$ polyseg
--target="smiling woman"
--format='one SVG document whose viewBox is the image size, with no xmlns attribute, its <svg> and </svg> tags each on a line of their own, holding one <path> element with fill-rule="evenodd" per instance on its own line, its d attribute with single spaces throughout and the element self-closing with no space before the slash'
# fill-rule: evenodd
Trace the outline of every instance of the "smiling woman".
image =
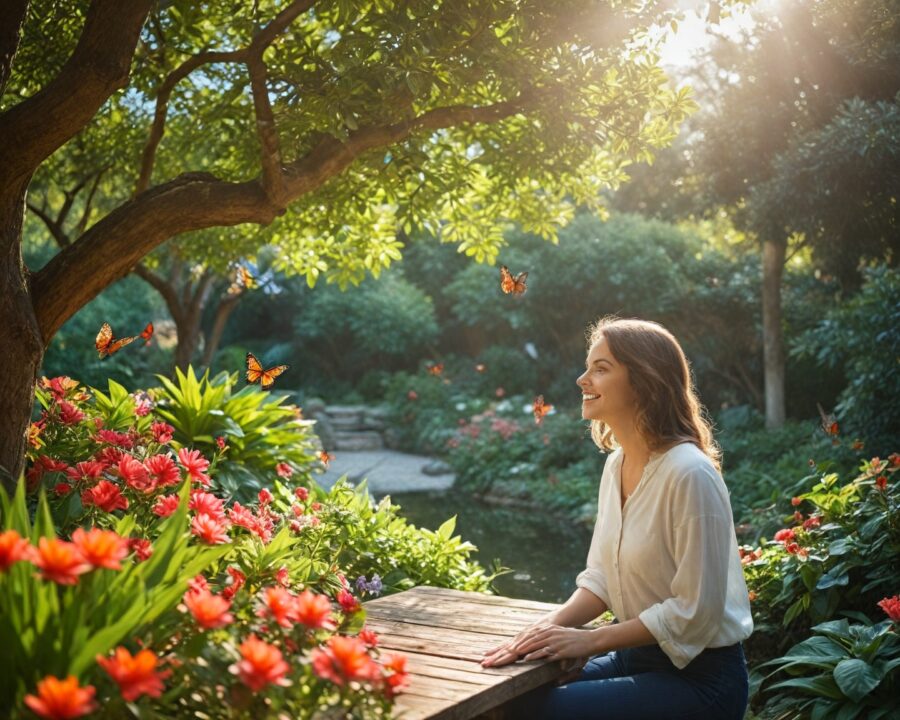
<svg viewBox="0 0 900 720">
<path fill-rule="evenodd" d="M 594 442 L 611 455 L 604 467 L 599 490 L 597 518 L 585 568 L 575 579 L 576 590 L 565 604 L 510 641 L 487 652 L 483 666 L 497 666 L 520 660 L 544 659 L 572 661 L 574 671 L 559 688 L 541 688 L 520 698 L 513 716 L 578 719 L 594 717 L 601 706 L 606 720 L 693 716 L 702 712 L 724 720 L 742 720 L 748 703 L 749 680 L 742 643 L 754 630 L 736 539 L 728 491 L 720 475 L 719 454 L 692 383 L 688 362 L 677 340 L 664 327 L 648 321 L 603 318 L 590 329 L 586 370 L 576 381 L 582 391 L 582 417 L 590 421 Z M 617 617 L 614 624 L 587 630 L 579 628 L 609 609 Z"/>
</svg>

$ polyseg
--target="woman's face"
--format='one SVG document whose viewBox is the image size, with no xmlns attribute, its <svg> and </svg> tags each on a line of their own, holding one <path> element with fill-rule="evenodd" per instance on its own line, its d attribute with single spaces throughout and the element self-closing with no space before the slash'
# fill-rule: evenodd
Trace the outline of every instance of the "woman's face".
<svg viewBox="0 0 900 720">
<path fill-rule="evenodd" d="M 616 361 L 610 350 L 606 340 L 602 337 L 591 347 L 586 360 L 586 370 L 576 381 L 582 392 L 582 418 L 589 420 L 599 420 L 609 424 L 618 424 L 631 418 L 634 412 L 635 400 L 629 380 L 627 368 Z"/>
</svg>

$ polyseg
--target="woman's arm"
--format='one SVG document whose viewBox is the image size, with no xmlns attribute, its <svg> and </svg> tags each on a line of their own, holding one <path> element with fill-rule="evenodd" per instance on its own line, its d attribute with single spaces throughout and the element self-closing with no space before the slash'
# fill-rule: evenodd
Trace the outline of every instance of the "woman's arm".
<svg viewBox="0 0 900 720">
<path fill-rule="evenodd" d="M 585 624 L 598 617 L 608 610 L 606 603 L 595 594 L 583 587 L 579 587 L 561 607 L 547 615 L 542 622 L 567 627 L 577 627 Z"/>
</svg>

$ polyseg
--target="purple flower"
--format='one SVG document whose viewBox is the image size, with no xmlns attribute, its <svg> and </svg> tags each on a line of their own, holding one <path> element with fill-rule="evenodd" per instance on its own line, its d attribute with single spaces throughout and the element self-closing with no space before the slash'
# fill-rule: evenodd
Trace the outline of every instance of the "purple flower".
<svg viewBox="0 0 900 720">
<path fill-rule="evenodd" d="M 357 578 L 355 585 L 356 585 L 357 591 L 361 593 L 368 588 L 366 577 L 362 575 Z"/>
<path fill-rule="evenodd" d="M 378 595 L 382 592 L 383 586 L 382 581 L 378 574 L 373 574 L 372 580 L 367 587 L 368 591 L 374 595 Z"/>
</svg>

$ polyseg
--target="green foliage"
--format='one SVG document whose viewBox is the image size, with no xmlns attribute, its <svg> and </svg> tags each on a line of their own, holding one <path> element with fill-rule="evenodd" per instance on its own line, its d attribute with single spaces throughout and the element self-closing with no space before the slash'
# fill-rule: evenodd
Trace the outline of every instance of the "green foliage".
<svg viewBox="0 0 900 720">
<path fill-rule="evenodd" d="M 217 452 L 216 437 L 224 437 L 228 445 L 228 451 L 218 463 L 216 475 L 221 491 L 243 503 L 255 496 L 260 489 L 269 486 L 279 463 L 287 463 L 299 474 L 298 481 L 311 480 L 311 469 L 320 446 L 311 428 L 315 421 L 303 420 L 295 406 L 283 404 L 286 398 L 249 385 L 236 392 L 237 375 L 224 373 L 210 379 L 208 369 L 199 380 L 190 366 L 185 374 L 176 369 L 174 382 L 163 376 L 157 376 L 164 386 L 158 393 L 157 413 L 175 428 L 174 447 L 189 446 L 211 456 Z"/>
<path fill-rule="evenodd" d="M 813 358 L 818 366 L 825 369 L 841 368 L 846 379 L 846 386 L 839 396 L 836 412 L 845 433 L 870 439 L 869 448 L 872 452 L 886 453 L 900 432 L 900 376 L 897 372 L 897 359 L 900 355 L 900 275 L 895 268 L 881 266 L 865 270 L 865 283 L 859 293 L 839 307 L 832 310 L 812 328 L 794 339 L 790 355 L 800 358 Z"/>
</svg>

